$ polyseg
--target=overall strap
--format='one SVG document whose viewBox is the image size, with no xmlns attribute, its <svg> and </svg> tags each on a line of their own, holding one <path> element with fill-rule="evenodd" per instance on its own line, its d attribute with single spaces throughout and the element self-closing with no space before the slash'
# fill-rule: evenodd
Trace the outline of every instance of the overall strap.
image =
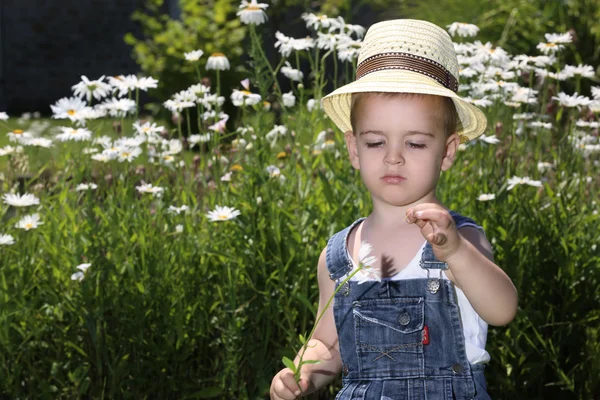
<svg viewBox="0 0 600 400">
<path fill-rule="evenodd" d="M 336 280 L 344 276 L 352 270 L 352 262 L 348 257 L 346 251 L 346 245 L 348 236 L 353 227 L 366 218 L 360 218 L 353 223 L 351 225 L 336 233 L 328 240 L 326 252 L 326 265 L 332 280 Z"/>
</svg>

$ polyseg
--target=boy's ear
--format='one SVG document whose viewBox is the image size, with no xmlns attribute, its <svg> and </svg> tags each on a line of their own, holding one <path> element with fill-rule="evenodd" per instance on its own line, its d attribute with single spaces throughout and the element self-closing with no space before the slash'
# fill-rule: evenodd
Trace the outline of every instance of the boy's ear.
<svg viewBox="0 0 600 400">
<path fill-rule="evenodd" d="M 456 153 L 460 144 L 460 136 L 456 133 L 451 134 L 446 141 L 445 150 L 441 165 L 441 170 L 446 171 L 452 166 L 455 159 Z"/>
<path fill-rule="evenodd" d="M 346 148 L 347 146 L 350 161 L 353 167 L 358 170 L 360 169 L 360 165 L 359 160 L 357 147 L 356 138 L 353 131 L 347 131 L 344 135 L 346 143 Z"/>
</svg>

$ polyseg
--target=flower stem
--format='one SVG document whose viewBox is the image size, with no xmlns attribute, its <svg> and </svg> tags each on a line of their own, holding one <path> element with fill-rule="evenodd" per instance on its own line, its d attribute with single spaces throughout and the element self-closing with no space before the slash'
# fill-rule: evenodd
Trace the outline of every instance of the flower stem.
<svg viewBox="0 0 600 400">
<path fill-rule="evenodd" d="M 300 389 L 300 378 L 301 370 L 303 363 L 303 358 L 307 348 L 310 340 L 318 324 L 324 315 L 326 311 L 330 306 L 334 298 L 337 293 L 353 276 L 364 268 L 364 264 L 360 263 L 359 267 L 345 278 L 337 287 L 334 292 L 329 299 L 324 308 L 321 312 L 317 318 L 315 323 L 310 333 L 306 338 L 305 343 L 303 344 L 302 351 L 294 377 Z"/>
</svg>

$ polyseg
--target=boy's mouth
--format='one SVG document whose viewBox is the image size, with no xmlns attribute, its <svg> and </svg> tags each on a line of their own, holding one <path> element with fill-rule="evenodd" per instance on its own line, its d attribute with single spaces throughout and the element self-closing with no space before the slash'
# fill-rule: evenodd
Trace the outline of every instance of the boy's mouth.
<svg viewBox="0 0 600 400">
<path fill-rule="evenodd" d="M 400 175 L 392 174 L 387 174 L 381 178 L 384 182 L 393 184 L 395 183 L 399 183 L 405 180 L 406 180 L 406 178 Z"/>
</svg>

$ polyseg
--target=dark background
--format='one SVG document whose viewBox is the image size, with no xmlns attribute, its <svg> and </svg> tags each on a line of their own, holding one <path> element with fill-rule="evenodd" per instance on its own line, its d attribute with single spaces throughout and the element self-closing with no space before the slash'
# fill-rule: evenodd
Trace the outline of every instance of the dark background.
<svg viewBox="0 0 600 400">
<path fill-rule="evenodd" d="M 79 82 L 81 74 L 95 80 L 103 75 L 136 74 L 140 69 L 131 56 L 131 48 L 123 42 L 123 36 L 129 31 L 139 36 L 140 28 L 130 18 L 133 11 L 144 4 L 144 0 L 0 0 L 0 110 L 13 114 L 31 111 L 39 111 L 44 114 L 50 114 L 49 105 L 55 103 L 59 98 L 72 95 L 71 86 Z M 164 8 L 165 12 L 175 16 L 179 14 L 177 0 L 166 0 Z"/>
</svg>

